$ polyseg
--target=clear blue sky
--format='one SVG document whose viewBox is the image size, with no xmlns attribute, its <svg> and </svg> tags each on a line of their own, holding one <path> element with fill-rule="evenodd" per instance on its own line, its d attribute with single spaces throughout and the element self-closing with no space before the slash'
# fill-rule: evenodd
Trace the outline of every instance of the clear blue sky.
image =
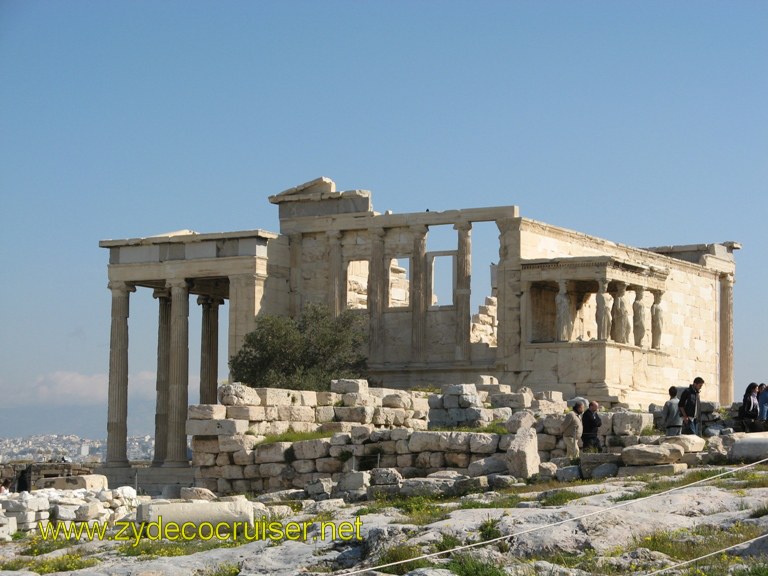
<svg viewBox="0 0 768 576">
<path fill-rule="evenodd" d="M 105 438 L 110 299 L 106 284 L 107 251 L 97 248 L 100 239 L 143 236 L 185 228 L 206 232 L 278 227 L 277 212 L 265 197 L 321 175 L 333 177 L 341 189 L 372 189 L 375 209 L 399 212 L 516 204 L 525 216 L 635 246 L 740 241 L 735 298 L 737 395 L 750 380 L 766 381 L 768 261 L 768 2 L 603 2 L 397 1 L 132 2 L 0 0 L 0 437 L 52 431 Z M 130 433 L 150 433 L 153 421 L 156 309 L 147 289 L 132 298 Z M 193 304 L 192 359 L 198 345 Z M 487 244 L 489 261 L 496 247 Z"/>
</svg>

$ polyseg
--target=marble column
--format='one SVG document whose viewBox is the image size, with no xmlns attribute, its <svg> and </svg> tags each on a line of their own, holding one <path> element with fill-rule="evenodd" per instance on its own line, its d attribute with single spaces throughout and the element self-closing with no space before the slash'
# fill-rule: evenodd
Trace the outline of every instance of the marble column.
<svg viewBox="0 0 768 576">
<path fill-rule="evenodd" d="M 515 218 L 506 218 L 495 221 L 499 231 L 499 263 L 497 267 L 497 295 L 498 301 L 497 310 L 498 316 L 497 339 L 498 343 L 496 361 L 497 369 L 509 372 L 518 372 L 521 367 L 522 317 L 523 297 L 523 286 L 521 278 L 521 267 L 519 254 L 520 246 L 520 220 Z"/>
<path fill-rule="evenodd" d="M 217 404 L 218 353 L 218 329 L 219 307 L 224 301 L 218 298 L 207 296 L 200 296 L 196 301 L 202 307 L 201 343 L 200 382 L 199 394 L 200 404 Z"/>
<path fill-rule="evenodd" d="M 383 331 L 383 313 L 385 305 L 387 274 L 384 245 L 385 231 L 380 228 L 370 229 L 371 247 L 371 257 L 368 280 L 368 306 L 370 315 L 369 356 L 372 362 L 383 362 L 385 357 Z"/>
<path fill-rule="evenodd" d="M 188 465 L 187 449 L 186 422 L 188 407 L 188 386 L 189 358 L 188 335 L 189 289 L 186 280 L 182 279 L 169 280 L 167 284 L 171 291 L 171 323 L 169 384 L 168 437 L 166 457 L 164 467 L 180 467 Z"/>
<path fill-rule="evenodd" d="M 338 316 L 343 310 L 345 306 L 346 290 L 346 275 L 342 268 L 342 249 L 341 242 L 342 232 L 335 230 L 326 232 L 328 245 L 328 306 L 333 316 Z"/>
<path fill-rule="evenodd" d="M 720 362 L 719 371 L 720 375 L 719 382 L 720 396 L 719 401 L 722 406 L 730 406 L 733 402 L 734 374 L 733 338 L 733 294 L 734 276 L 731 272 L 720 275 L 720 313 L 719 317 L 720 331 L 720 343 L 719 350 Z"/>
<path fill-rule="evenodd" d="M 462 222 L 453 226 L 458 232 L 458 239 L 456 287 L 456 293 L 455 298 L 457 315 L 455 340 L 456 344 L 456 360 L 465 362 L 471 360 L 471 347 L 470 343 L 471 329 L 471 229 L 471 222 Z"/>
<path fill-rule="evenodd" d="M 289 278 L 290 299 L 289 300 L 289 313 L 291 317 L 296 318 L 300 315 L 302 308 L 302 299 L 301 295 L 302 289 L 302 275 L 301 271 L 302 251 L 302 241 L 303 237 L 301 233 L 293 233 L 289 235 L 289 257 L 290 261 Z M 238 350 L 230 350 L 230 355 L 236 354 Z"/>
<path fill-rule="evenodd" d="M 426 270 L 426 239 L 427 227 L 423 225 L 411 226 L 411 231 L 413 235 L 413 243 L 411 267 L 410 292 L 410 299 L 412 315 L 412 348 L 413 352 L 412 361 L 422 364 L 425 360 L 426 332 L 426 313 L 427 309 L 426 294 L 427 277 Z"/>
<path fill-rule="evenodd" d="M 106 466 L 118 467 L 129 465 L 127 454 L 127 407 L 128 385 L 128 337 L 129 293 L 135 291 L 134 286 L 121 281 L 111 281 L 108 286 L 112 294 L 111 319 L 110 357 L 108 389 L 107 449 Z"/>
<path fill-rule="evenodd" d="M 168 408 L 169 386 L 170 352 L 170 325 L 171 305 L 170 292 L 166 289 L 156 289 L 152 296 L 157 299 L 159 308 L 157 359 L 156 394 L 155 437 L 154 454 L 152 466 L 161 466 L 166 458 L 168 430 Z"/>
</svg>

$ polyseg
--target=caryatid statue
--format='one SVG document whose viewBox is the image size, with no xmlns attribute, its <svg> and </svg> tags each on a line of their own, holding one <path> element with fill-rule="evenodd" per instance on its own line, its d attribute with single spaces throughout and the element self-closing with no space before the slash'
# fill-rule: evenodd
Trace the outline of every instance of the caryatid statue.
<svg viewBox="0 0 768 576">
<path fill-rule="evenodd" d="M 645 308 L 643 303 L 644 291 L 644 287 L 635 287 L 635 299 L 633 303 L 633 333 L 635 346 L 642 347 L 646 329 L 645 326 Z"/>
<path fill-rule="evenodd" d="M 661 300 L 664 293 L 660 290 L 653 290 L 654 302 L 651 308 L 651 349 L 660 349 L 661 337 L 663 330 L 663 310 Z"/>
<path fill-rule="evenodd" d="M 611 312 L 608 306 L 607 281 L 603 279 L 598 280 L 599 289 L 596 295 L 596 312 L 597 334 L 597 340 L 608 340 L 611 334 Z"/>
<path fill-rule="evenodd" d="M 626 290 L 626 284 L 623 282 L 617 282 L 617 292 L 614 298 L 612 309 L 612 315 L 611 338 L 616 342 L 626 344 L 629 339 L 629 335 L 631 331 L 631 325 L 629 317 L 628 310 L 624 297 Z"/>
<path fill-rule="evenodd" d="M 573 319 L 571 315 L 571 306 L 570 299 L 567 293 L 567 282 L 564 280 L 559 280 L 559 291 L 556 297 L 556 332 L 558 341 L 570 341 L 573 329 Z"/>
</svg>

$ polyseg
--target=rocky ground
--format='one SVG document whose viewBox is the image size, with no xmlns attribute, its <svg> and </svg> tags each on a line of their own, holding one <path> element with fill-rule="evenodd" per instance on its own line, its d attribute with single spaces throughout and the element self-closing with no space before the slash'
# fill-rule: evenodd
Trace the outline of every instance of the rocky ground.
<svg viewBox="0 0 768 576">
<path fill-rule="evenodd" d="M 435 576 L 452 574 L 481 576 L 543 574 L 649 574 L 691 558 L 768 533 L 768 470 L 752 470 L 663 494 L 634 500 L 687 482 L 667 479 L 613 479 L 600 482 L 534 484 L 447 500 L 432 500 L 422 497 L 385 502 L 346 504 L 339 500 L 295 502 L 270 509 L 273 514 L 283 514 L 282 521 L 362 520 L 361 541 L 321 541 L 315 523 L 306 541 L 256 541 L 233 547 L 219 547 L 181 556 L 126 556 L 125 544 L 107 540 L 82 543 L 36 555 L 30 560 L 49 562 L 47 567 L 28 565 L 39 573 L 56 568 L 53 559 L 75 553 L 98 562 L 95 566 L 74 571 L 68 555 L 58 569 L 81 576 L 224 575 L 381 574 L 369 569 L 385 562 L 487 540 L 501 539 L 463 551 L 468 557 L 448 554 L 430 559 L 434 566 L 410 570 L 402 564 L 391 568 L 389 573 Z M 761 559 L 768 551 L 768 538 L 696 564 L 664 573 L 669 574 L 768 574 L 768 564 Z M 7 569 L 21 567 L 32 542 L 30 536 L 0 545 L 0 565 Z M 688 476 L 688 482 L 703 478 L 701 469 Z M 30 574 L 22 571 L 0 571 L 0 574 Z M 147 552 L 170 553 L 161 547 Z"/>
</svg>

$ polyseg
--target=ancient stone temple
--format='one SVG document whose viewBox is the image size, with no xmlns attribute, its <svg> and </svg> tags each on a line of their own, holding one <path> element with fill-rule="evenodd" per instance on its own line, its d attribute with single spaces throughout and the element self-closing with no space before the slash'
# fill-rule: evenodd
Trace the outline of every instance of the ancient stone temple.
<svg viewBox="0 0 768 576">
<path fill-rule="evenodd" d="M 108 274 L 112 298 L 107 465 L 125 467 L 128 376 L 128 322 L 130 294 L 138 289 L 152 290 L 158 304 L 157 390 L 155 467 L 172 468 L 187 465 L 185 424 L 188 400 L 188 323 L 191 295 L 202 311 L 200 403 L 216 403 L 217 348 L 220 305 L 227 303 L 229 356 L 236 354 L 259 314 L 298 315 L 307 302 L 325 302 L 336 313 L 350 306 L 369 318 L 369 378 L 394 388 L 476 381 L 479 375 L 495 376 L 501 383 L 584 396 L 606 403 L 626 402 L 633 406 L 663 401 L 670 385 L 687 385 L 696 374 L 705 378 L 704 398 L 730 404 L 733 391 L 733 322 L 734 242 L 638 249 L 522 217 L 516 206 L 402 214 L 373 212 L 371 193 L 359 190 L 339 192 L 331 179 L 320 178 L 268 198 L 279 210 L 280 234 L 259 230 L 202 235 L 188 230 L 153 237 L 99 242 L 110 251 Z M 483 305 L 471 309 L 471 246 L 473 225 L 494 222 L 499 232 L 498 259 L 491 267 L 492 287 Z M 430 228 L 449 225 L 456 236 L 451 250 L 427 251 Z M 438 302 L 433 286 L 437 262 L 451 270 L 452 294 Z"/>
</svg>

